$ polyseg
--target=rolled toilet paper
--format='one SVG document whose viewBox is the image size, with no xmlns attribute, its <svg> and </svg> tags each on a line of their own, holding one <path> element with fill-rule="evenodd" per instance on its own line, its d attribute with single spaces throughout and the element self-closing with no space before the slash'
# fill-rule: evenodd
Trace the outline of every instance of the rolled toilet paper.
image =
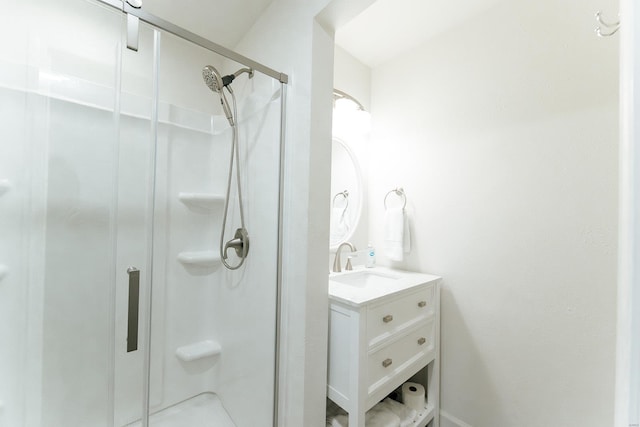
<svg viewBox="0 0 640 427">
<path fill-rule="evenodd" d="M 407 382 L 402 385 L 402 399 L 404 404 L 408 407 L 417 411 L 424 409 L 425 405 L 425 391 L 424 387 L 420 384 L 411 382 Z"/>
</svg>

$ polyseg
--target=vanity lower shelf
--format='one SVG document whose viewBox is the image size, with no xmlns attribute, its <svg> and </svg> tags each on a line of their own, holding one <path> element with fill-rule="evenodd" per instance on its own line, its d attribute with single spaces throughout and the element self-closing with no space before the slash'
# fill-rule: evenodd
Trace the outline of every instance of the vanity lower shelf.
<svg viewBox="0 0 640 427">
<path fill-rule="evenodd" d="M 423 408 L 417 411 L 413 419 L 402 419 L 402 415 L 407 416 L 408 413 L 395 411 L 391 410 L 391 413 L 395 413 L 401 420 L 401 425 L 409 425 L 412 427 L 426 427 L 429 423 L 435 419 L 436 411 L 433 403 L 427 403 Z M 344 412 L 339 410 L 336 412 L 335 406 L 329 406 L 332 404 L 328 404 L 327 409 L 327 423 L 333 425 L 339 424 L 340 425 L 344 425 Z M 377 413 L 385 416 L 390 412 L 384 411 Z M 377 424 L 375 418 L 373 418 L 368 421 Z"/>
<path fill-rule="evenodd" d="M 435 406 L 432 404 L 427 404 L 423 411 L 419 411 L 416 419 L 413 424 L 417 427 L 426 427 L 428 423 L 434 419 L 435 413 Z"/>
</svg>

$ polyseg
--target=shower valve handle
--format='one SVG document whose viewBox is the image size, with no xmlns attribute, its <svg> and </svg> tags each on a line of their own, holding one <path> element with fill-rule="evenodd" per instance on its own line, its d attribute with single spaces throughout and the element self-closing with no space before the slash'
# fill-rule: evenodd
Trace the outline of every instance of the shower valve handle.
<svg viewBox="0 0 640 427">
<path fill-rule="evenodd" d="M 223 249 L 223 253 L 224 259 L 227 259 L 227 252 L 229 248 L 233 248 L 235 250 L 238 257 L 244 258 L 247 256 L 249 249 L 249 239 L 247 230 L 243 228 L 238 228 L 235 233 L 234 238 L 226 242 Z"/>
</svg>

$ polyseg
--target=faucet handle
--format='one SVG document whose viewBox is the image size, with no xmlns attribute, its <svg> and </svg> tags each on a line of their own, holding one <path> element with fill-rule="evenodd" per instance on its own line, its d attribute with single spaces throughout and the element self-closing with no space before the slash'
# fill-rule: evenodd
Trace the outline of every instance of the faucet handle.
<svg viewBox="0 0 640 427">
<path fill-rule="evenodd" d="M 351 260 L 353 259 L 353 256 L 348 256 L 345 268 L 346 271 L 352 271 L 353 269 Z"/>
<path fill-rule="evenodd" d="M 336 250 L 333 267 L 333 272 L 342 272 L 341 268 L 340 257 L 341 251 L 344 246 L 348 246 L 351 250 L 352 252 L 356 252 L 356 248 L 352 243 L 348 242 L 344 242 L 340 244 Z M 350 271 L 353 268 L 349 268 Z"/>
</svg>

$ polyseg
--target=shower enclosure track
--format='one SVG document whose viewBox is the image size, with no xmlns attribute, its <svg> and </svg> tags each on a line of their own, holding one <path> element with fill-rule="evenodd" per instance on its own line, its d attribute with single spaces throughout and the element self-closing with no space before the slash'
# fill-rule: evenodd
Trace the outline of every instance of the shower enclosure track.
<svg viewBox="0 0 640 427">
<path fill-rule="evenodd" d="M 275 70 L 213 42 L 187 30 L 162 19 L 139 8 L 132 7 L 128 2 L 120 0 L 96 0 L 99 2 L 117 9 L 125 13 L 138 18 L 142 21 L 147 23 L 195 44 L 225 57 L 271 77 L 284 84 L 288 84 L 288 75 Z"/>
</svg>

